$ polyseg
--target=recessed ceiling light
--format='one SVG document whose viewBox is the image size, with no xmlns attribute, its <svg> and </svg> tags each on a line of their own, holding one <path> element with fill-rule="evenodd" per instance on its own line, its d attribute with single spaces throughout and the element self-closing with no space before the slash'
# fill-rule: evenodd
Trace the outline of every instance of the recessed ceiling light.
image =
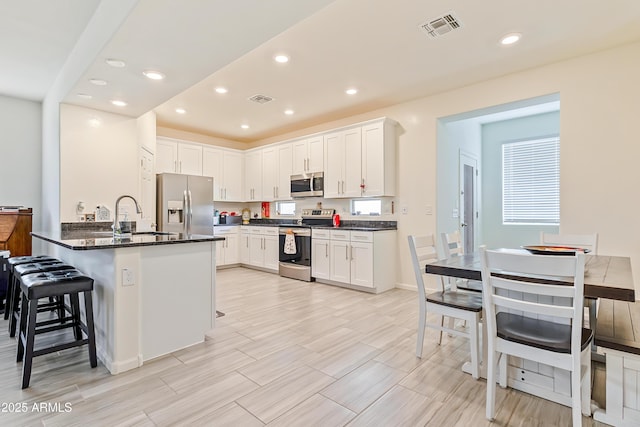
<svg viewBox="0 0 640 427">
<path fill-rule="evenodd" d="M 274 60 L 279 63 L 286 63 L 289 61 L 289 57 L 281 54 L 274 57 Z"/>
<path fill-rule="evenodd" d="M 228 89 L 224 87 L 217 87 L 216 86 L 215 91 L 220 94 L 224 94 L 228 92 Z"/>
<path fill-rule="evenodd" d="M 354 88 L 350 88 L 345 91 L 347 95 L 353 95 L 357 93 L 358 91 L 358 90 Z"/>
<path fill-rule="evenodd" d="M 116 106 L 123 107 L 127 105 L 128 104 L 124 101 L 120 100 L 112 100 L 111 103 Z"/>
<path fill-rule="evenodd" d="M 500 39 L 500 43 L 503 45 L 509 45 L 513 44 L 517 42 L 521 39 L 522 35 L 519 33 L 510 33 L 505 35 Z"/>
<path fill-rule="evenodd" d="M 154 80 L 161 80 L 165 78 L 164 74 L 158 71 L 151 70 L 147 70 L 142 73 L 148 78 Z"/>
<path fill-rule="evenodd" d="M 78 97 L 82 99 L 92 99 L 92 95 L 91 95 L 84 93 L 78 93 L 77 96 Z"/>
<path fill-rule="evenodd" d="M 288 109 L 284 111 L 284 114 L 288 115 L 292 115 L 294 114 L 294 110 Z"/>
<path fill-rule="evenodd" d="M 107 64 L 115 68 L 124 68 L 126 65 L 127 64 L 123 61 L 118 59 L 110 58 L 109 58 L 104 61 L 107 63 Z"/>
<path fill-rule="evenodd" d="M 187 111 L 183 108 L 176 108 L 175 111 L 176 113 L 181 114 L 185 114 L 186 112 Z"/>
<path fill-rule="evenodd" d="M 247 124 L 242 124 L 240 127 L 243 129 L 249 129 L 249 125 Z"/>
<path fill-rule="evenodd" d="M 107 81 L 102 79 L 99 79 L 93 78 L 88 81 L 91 83 L 98 86 L 103 86 L 107 85 Z"/>
</svg>

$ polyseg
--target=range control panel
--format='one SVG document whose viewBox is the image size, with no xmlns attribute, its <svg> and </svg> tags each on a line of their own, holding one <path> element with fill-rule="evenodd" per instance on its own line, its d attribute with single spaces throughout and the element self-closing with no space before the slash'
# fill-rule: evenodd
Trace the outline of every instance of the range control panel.
<svg viewBox="0 0 640 427">
<path fill-rule="evenodd" d="M 301 214 L 302 218 L 315 218 L 319 219 L 324 218 L 332 218 L 335 213 L 335 209 L 303 209 Z"/>
</svg>

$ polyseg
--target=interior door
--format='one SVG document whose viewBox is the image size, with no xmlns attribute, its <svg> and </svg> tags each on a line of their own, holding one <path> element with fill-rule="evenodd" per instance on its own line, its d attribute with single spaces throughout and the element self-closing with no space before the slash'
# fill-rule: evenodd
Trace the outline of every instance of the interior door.
<svg viewBox="0 0 640 427">
<path fill-rule="evenodd" d="M 477 205 L 477 184 L 478 172 L 477 165 L 478 161 L 475 157 L 467 153 L 460 151 L 460 176 L 459 180 L 460 192 L 460 230 L 464 249 L 464 253 L 473 253 L 476 248 L 476 234 L 478 214 Z"/>
</svg>

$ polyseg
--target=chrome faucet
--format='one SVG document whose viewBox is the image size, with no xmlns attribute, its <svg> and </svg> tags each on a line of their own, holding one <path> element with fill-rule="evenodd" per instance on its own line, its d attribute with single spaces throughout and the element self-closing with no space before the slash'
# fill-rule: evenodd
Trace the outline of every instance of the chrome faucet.
<svg viewBox="0 0 640 427">
<path fill-rule="evenodd" d="M 129 198 L 134 201 L 136 208 L 136 212 L 139 214 L 143 214 L 140 206 L 135 198 L 129 195 L 122 195 L 116 200 L 115 207 L 115 216 L 113 226 L 112 225 L 114 236 L 122 233 L 118 218 L 119 218 L 119 205 L 120 201 L 124 198 Z"/>
</svg>

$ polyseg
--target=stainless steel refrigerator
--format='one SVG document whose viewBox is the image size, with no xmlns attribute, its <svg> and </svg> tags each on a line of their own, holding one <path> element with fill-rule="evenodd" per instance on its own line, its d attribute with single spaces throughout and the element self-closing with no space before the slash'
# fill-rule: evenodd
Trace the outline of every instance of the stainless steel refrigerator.
<svg viewBox="0 0 640 427">
<path fill-rule="evenodd" d="M 156 200 L 157 208 L 157 222 L 159 231 L 193 234 L 213 235 L 213 218 L 214 214 L 213 195 L 213 178 L 209 177 L 164 173 L 156 175 L 157 185 L 157 196 Z"/>
</svg>

